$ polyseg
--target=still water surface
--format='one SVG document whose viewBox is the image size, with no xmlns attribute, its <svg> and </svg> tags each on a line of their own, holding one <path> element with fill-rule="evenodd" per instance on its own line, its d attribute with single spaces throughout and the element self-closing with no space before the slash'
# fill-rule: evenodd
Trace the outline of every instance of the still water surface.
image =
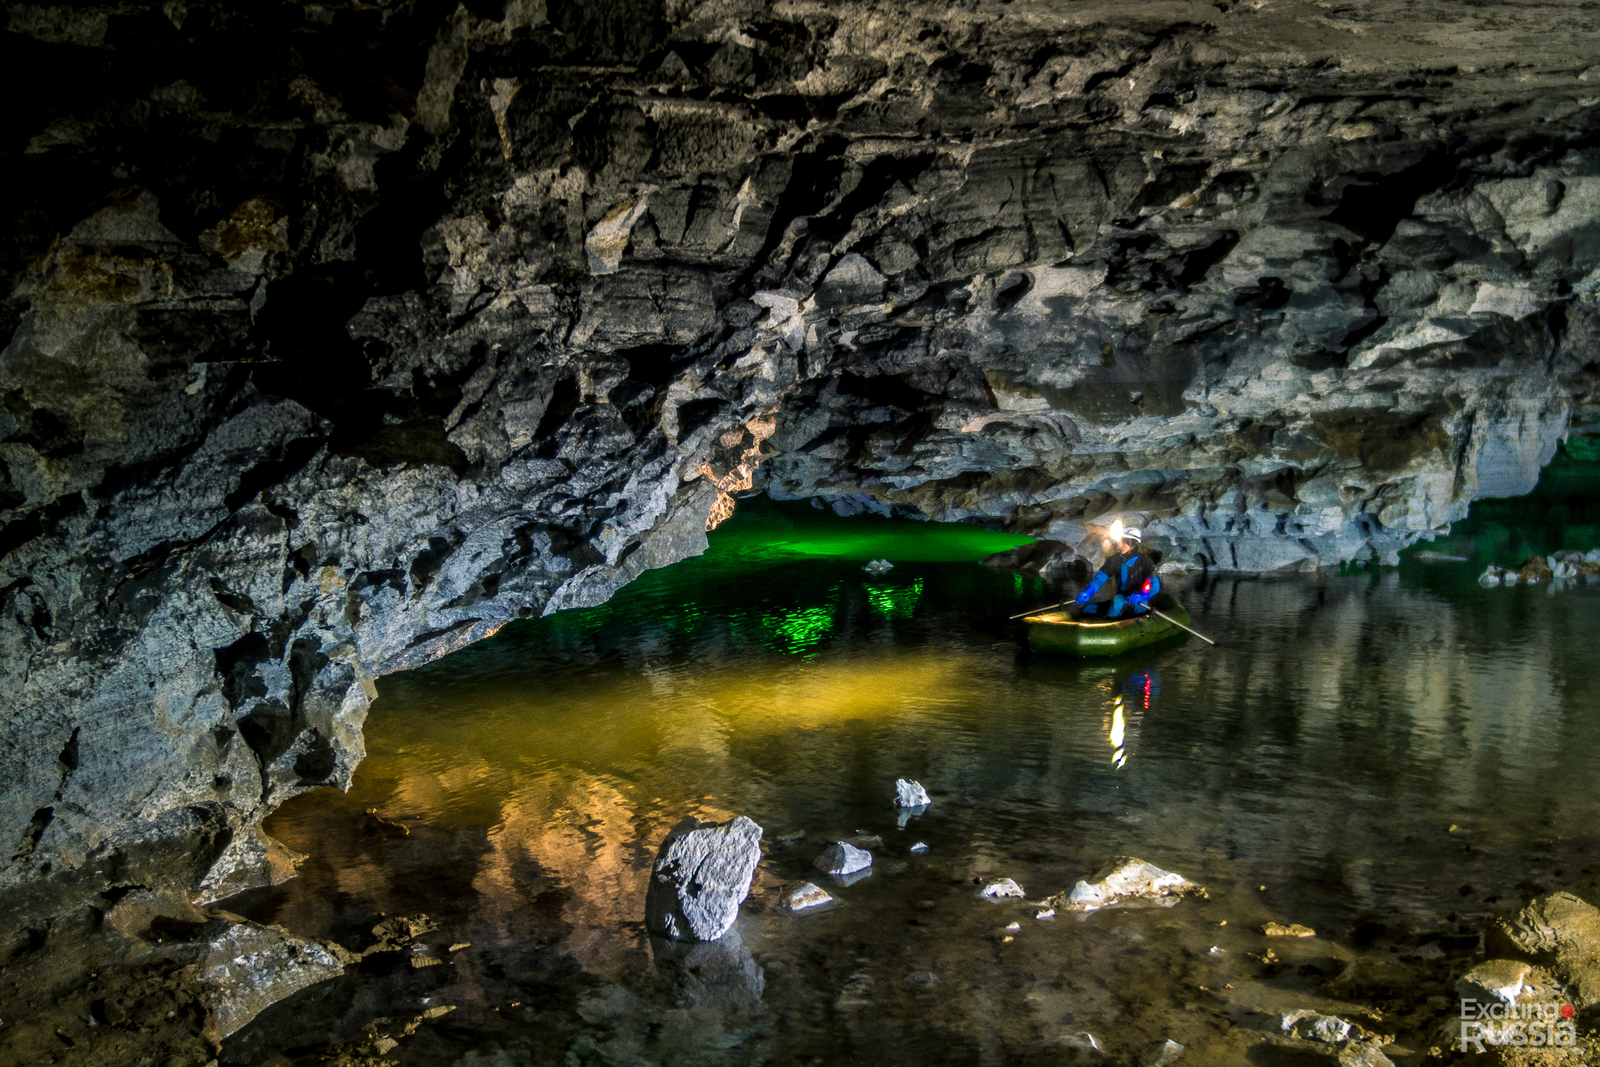
<svg viewBox="0 0 1600 1067">
<path fill-rule="evenodd" d="M 1600 587 L 1479 589 L 1474 566 L 1406 564 L 1399 570 L 1180 585 L 1179 594 L 1217 648 L 1189 638 L 1109 662 L 1071 663 L 1019 655 L 1004 618 L 1057 597 L 1037 580 L 989 571 L 969 561 L 1019 539 L 747 502 L 704 557 L 646 577 L 603 607 L 525 623 L 423 669 L 382 680 L 352 791 L 311 793 L 284 806 L 267 829 L 310 857 L 297 880 L 245 900 L 250 915 L 362 949 L 380 916 L 428 914 L 440 927 L 421 940 L 445 963 L 418 969 L 398 955 L 370 958 L 322 1005 L 297 1005 L 302 1034 L 339 1038 L 393 1032 L 427 1005 L 456 1007 L 387 1057 L 398 1063 L 1058 1063 L 1085 1031 L 1118 1063 L 1146 1064 L 1169 1038 L 1188 1047 L 1183 1063 L 1262 1063 L 1259 1033 L 1292 1007 L 1379 1011 L 1402 1049 L 1422 1045 L 1450 1012 L 1425 997 L 1446 990 L 1488 920 L 1541 889 L 1593 887 L 1600 773 L 1600 703 L 1595 682 Z M 663 835 L 687 813 L 718 821 L 743 813 L 765 827 L 765 856 L 734 937 L 693 952 L 650 939 L 642 926 L 647 871 Z M 1068 888 L 1113 855 L 1136 855 L 1208 886 L 1210 896 L 1168 908 L 1035 920 L 1035 906 L 980 901 L 981 882 L 1011 876 L 1035 899 Z M 845 886 L 810 868 L 827 841 L 860 833 L 882 836 L 872 877 Z M 1337 979 L 1364 958 L 1411 960 L 1403 989 Z M 809 878 L 839 898 L 823 912 L 788 915 L 777 904 L 784 888 Z M 921 780 L 935 804 L 901 828 L 891 804 L 897 776 Z M 1306 923 L 1319 937 L 1267 945 L 1264 922 Z M 412 830 L 399 840 L 363 831 L 372 808 Z M 897 563 L 883 578 L 864 574 L 862 562 L 884 555 Z"/>
</svg>

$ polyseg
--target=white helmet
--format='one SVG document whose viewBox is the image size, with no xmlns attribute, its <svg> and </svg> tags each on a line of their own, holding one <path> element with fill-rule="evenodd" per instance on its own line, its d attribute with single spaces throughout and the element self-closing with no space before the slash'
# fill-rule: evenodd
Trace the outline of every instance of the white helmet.
<svg viewBox="0 0 1600 1067">
<path fill-rule="evenodd" d="M 1137 528 L 1127 528 L 1123 530 L 1121 540 L 1133 544 L 1142 545 L 1142 531 Z"/>
</svg>

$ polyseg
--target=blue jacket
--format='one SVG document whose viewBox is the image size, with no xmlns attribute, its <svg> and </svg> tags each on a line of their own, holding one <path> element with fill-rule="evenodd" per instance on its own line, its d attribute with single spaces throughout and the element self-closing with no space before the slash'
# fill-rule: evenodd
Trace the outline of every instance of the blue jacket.
<svg viewBox="0 0 1600 1067">
<path fill-rule="evenodd" d="M 1108 558 L 1085 589 L 1074 600 L 1088 614 L 1114 618 L 1129 614 L 1139 614 L 1149 611 L 1148 601 L 1160 591 L 1161 585 L 1153 559 L 1137 550 L 1124 554 L 1119 553 Z"/>
</svg>

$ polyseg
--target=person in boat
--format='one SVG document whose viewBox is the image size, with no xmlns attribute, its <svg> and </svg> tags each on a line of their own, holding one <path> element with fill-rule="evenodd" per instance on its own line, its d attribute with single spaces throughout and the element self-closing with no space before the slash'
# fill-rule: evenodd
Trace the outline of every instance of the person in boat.
<svg viewBox="0 0 1600 1067">
<path fill-rule="evenodd" d="M 1122 531 L 1113 555 L 1106 560 L 1089 584 L 1076 598 L 1075 602 L 1083 618 L 1111 620 L 1130 618 L 1149 612 L 1149 600 L 1160 592 L 1161 586 L 1155 563 L 1142 549 L 1142 530 L 1131 528 Z"/>
</svg>

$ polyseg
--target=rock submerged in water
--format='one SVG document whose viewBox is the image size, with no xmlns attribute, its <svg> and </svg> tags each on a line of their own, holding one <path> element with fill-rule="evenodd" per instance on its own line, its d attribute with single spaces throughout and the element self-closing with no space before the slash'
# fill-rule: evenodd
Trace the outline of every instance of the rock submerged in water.
<svg viewBox="0 0 1600 1067">
<path fill-rule="evenodd" d="M 646 901 L 646 921 L 650 931 L 677 940 L 714 941 L 734 925 L 761 856 L 762 827 L 743 815 L 723 824 L 705 823 L 691 816 L 678 823 L 663 842 L 652 870 Z"/>
<path fill-rule="evenodd" d="M 925 808 L 931 804 L 931 799 L 922 784 L 914 780 L 899 778 L 895 784 L 896 793 L 895 806 L 899 808 Z"/>
<path fill-rule="evenodd" d="M 814 866 L 830 875 L 839 876 L 846 876 L 869 869 L 874 861 L 871 852 L 856 847 L 844 841 L 837 841 L 814 860 Z"/>
<path fill-rule="evenodd" d="M 1119 857 L 1108 862 L 1090 881 L 1078 881 L 1071 890 L 1046 898 L 1042 903 L 1063 911 L 1089 912 L 1109 908 L 1141 904 L 1170 906 L 1185 896 L 1207 896 L 1206 890 L 1178 874 L 1164 870 L 1138 858 Z"/>
</svg>

